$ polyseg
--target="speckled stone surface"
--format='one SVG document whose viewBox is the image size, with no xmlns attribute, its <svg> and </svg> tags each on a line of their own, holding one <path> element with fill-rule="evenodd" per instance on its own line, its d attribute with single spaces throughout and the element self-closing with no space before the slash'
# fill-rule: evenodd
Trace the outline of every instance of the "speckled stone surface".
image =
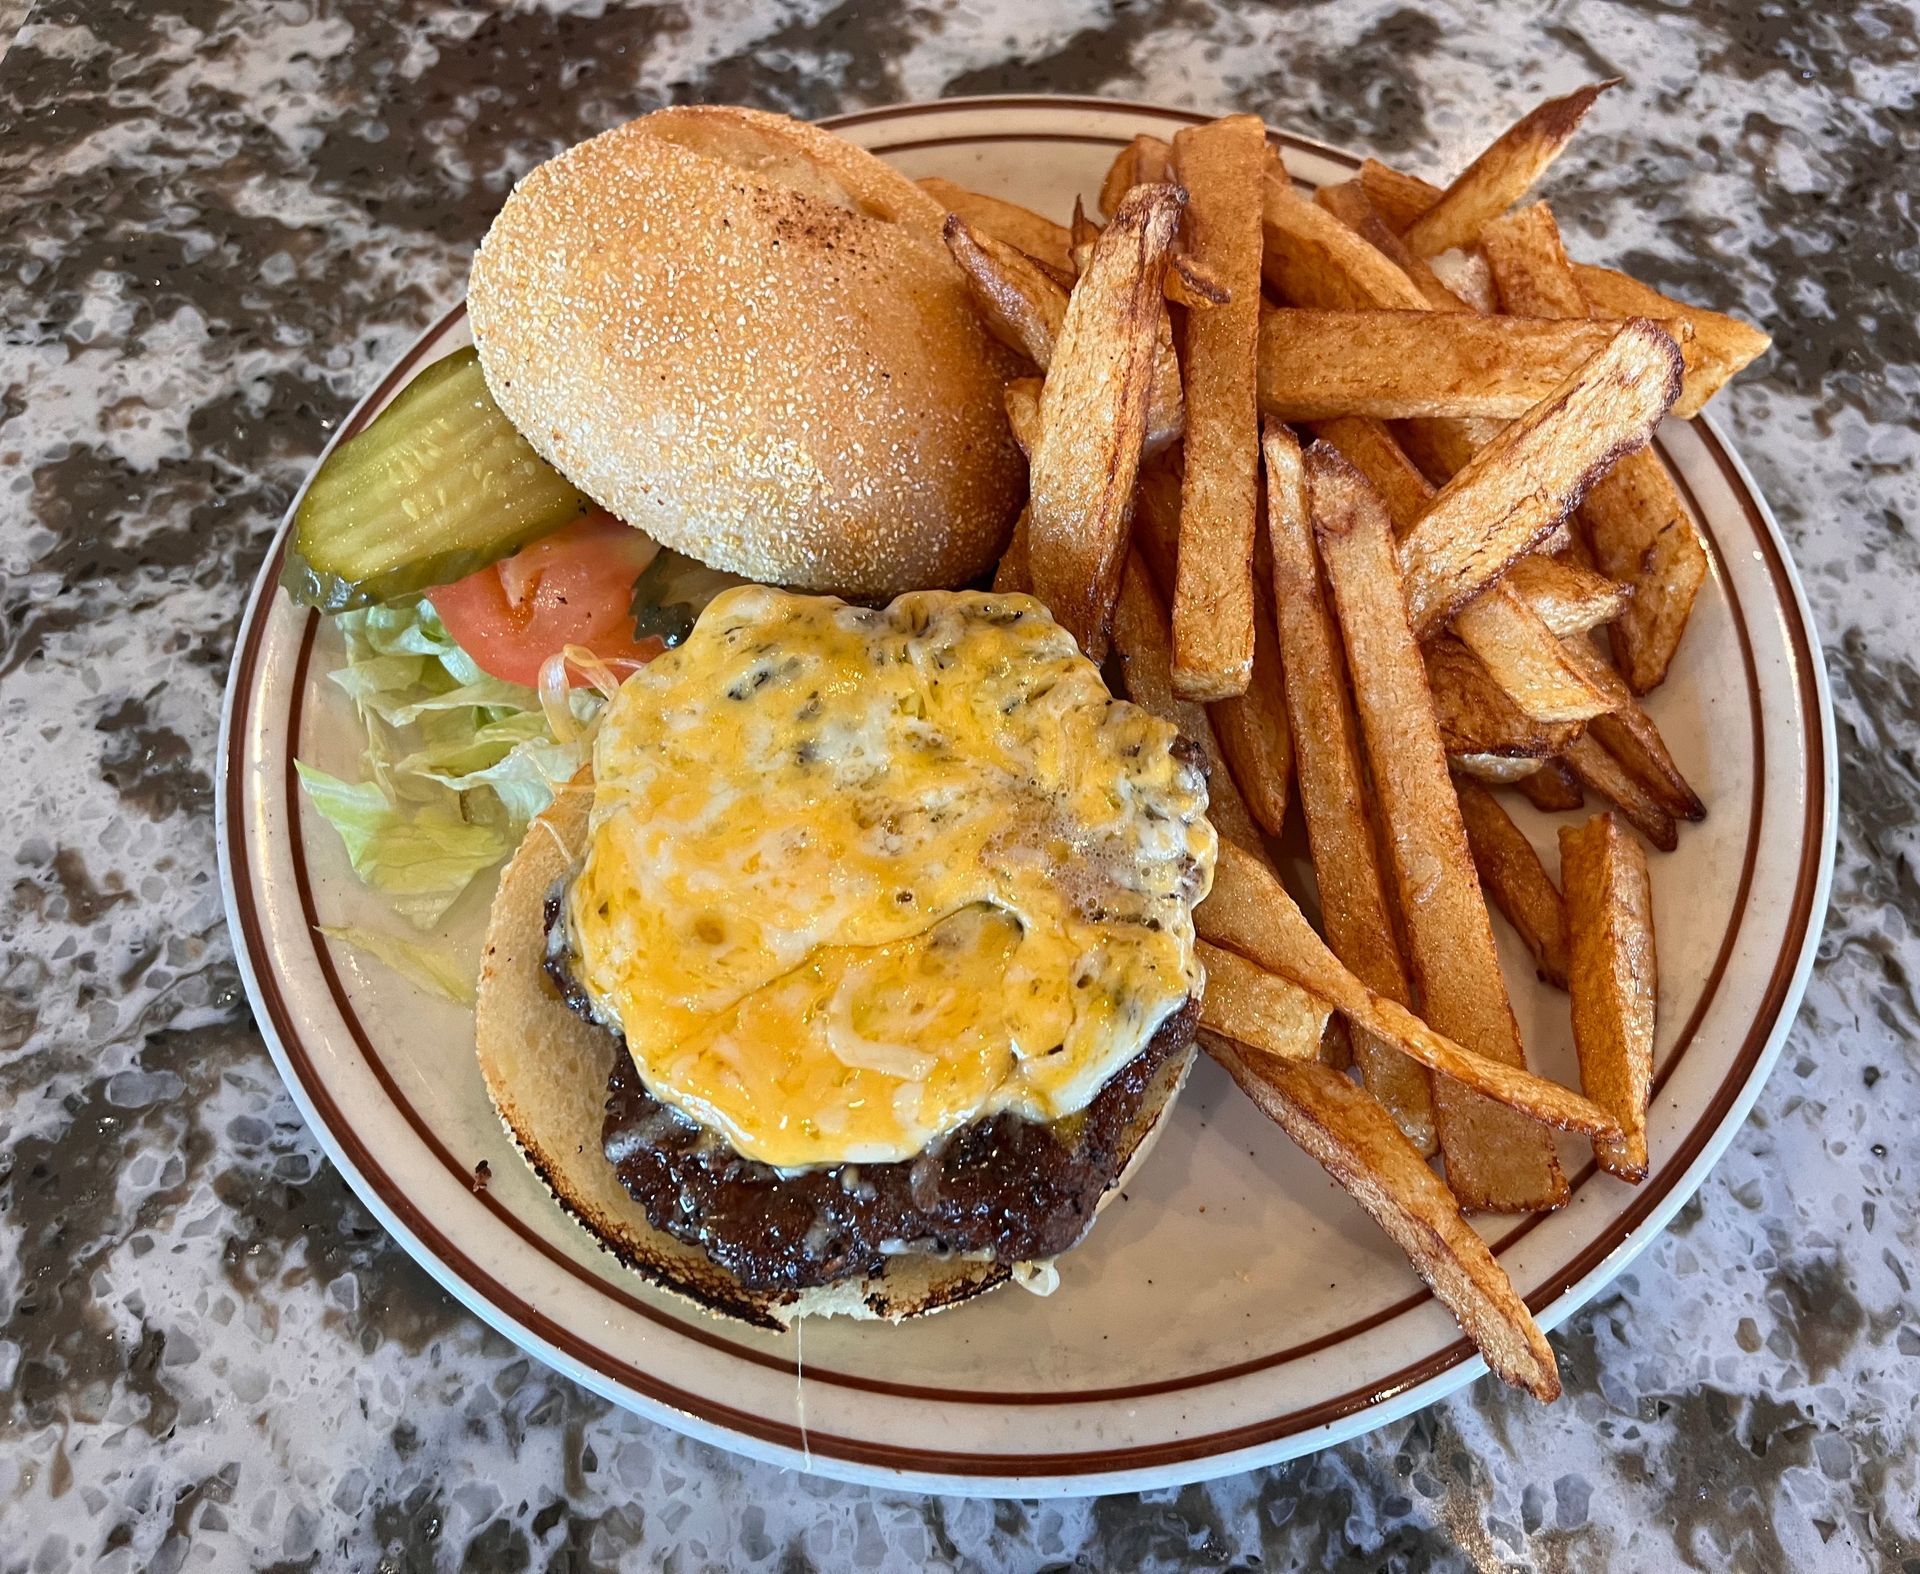
<svg viewBox="0 0 1920 1574">
<path fill-rule="evenodd" d="M 1069 0 L 520 6 L 377 0 L 12 0 L 0 12 L 0 576 L 0 1570 L 1047 1567 L 1920 1569 L 1920 1062 L 1916 735 L 1920 737 L 1920 329 L 1916 11 L 1906 4 L 1294 4 Z M 1792 539 L 1829 655 L 1845 765 L 1835 908 L 1800 1024 L 1753 1117 L 1694 1204 L 1616 1287 L 1556 1336 L 1569 1394 L 1545 1409 L 1483 1382 L 1448 1404 L 1312 1460 L 1173 1493 L 1038 1505 L 920 1498 L 784 1476 L 637 1421 L 544 1371 L 458 1309 L 369 1221 L 303 1131 L 241 1002 L 213 874 L 212 782 L 220 692 L 244 585 L 328 426 L 459 289 L 467 254 L 514 176 L 567 142 L 667 100 L 741 101 L 810 115 L 894 100 L 999 90 L 1060 90 L 1239 108 L 1445 177 L 1496 128 L 1545 93 L 1618 72 L 1629 82 L 1599 108 L 1550 188 L 1575 249 L 1772 323 L 1779 348 L 1717 405 Z"/>
</svg>

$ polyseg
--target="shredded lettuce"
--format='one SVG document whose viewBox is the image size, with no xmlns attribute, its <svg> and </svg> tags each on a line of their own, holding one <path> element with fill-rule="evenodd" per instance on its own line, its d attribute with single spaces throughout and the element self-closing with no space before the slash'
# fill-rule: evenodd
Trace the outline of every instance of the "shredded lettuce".
<svg viewBox="0 0 1920 1574">
<path fill-rule="evenodd" d="M 377 712 L 391 726 L 408 726 L 436 712 L 476 709 L 521 713 L 530 698 L 537 713 L 538 703 L 535 691 L 490 676 L 441 692 L 431 692 L 409 699 L 390 693 L 378 695 Z"/>
<path fill-rule="evenodd" d="M 434 927 L 475 876 L 499 862 L 517 845 L 526 824 L 550 802 L 554 787 L 572 777 L 585 760 L 590 729 L 571 744 L 554 741 L 534 690 L 490 677 L 452 640 L 427 601 L 416 596 L 341 614 L 334 619 L 346 643 L 346 663 L 329 676 L 354 702 L 368 733 L 360 782 L 346 782 L 302 762 L 295 762 L 308 799 L 341 837 L 355 872 L 418 928 Z M 583 724 L 597 716 L 601 701 L 591 689 L 574 690 L 568 702 Z M 364 948 L 399 968 L 393 958 L 369 943 Z"/>
<path fill-rule="evenodd" d="M 369 954 L 424 990 L 457 1004 L 472 1006 L 476 996 L 476 983 L 471 970 L 441 948 L 400 935 L 359 926 L 319 926 L 320 933 Z"/>
<path fill-rule="evenodd" d="M 446 803 L 397 801 L 379 780 L 349 784 L 296 760 L 301 783 L 314 807 L 339 832 L 357 875 L 390 898 L 395 908 L 421 929 L 433 927 L 476 874 L 497 862 L 514 843 L 504 823 L 468 822 L 460 815 L 458 794 L 448 793 Z"/>
</svg>

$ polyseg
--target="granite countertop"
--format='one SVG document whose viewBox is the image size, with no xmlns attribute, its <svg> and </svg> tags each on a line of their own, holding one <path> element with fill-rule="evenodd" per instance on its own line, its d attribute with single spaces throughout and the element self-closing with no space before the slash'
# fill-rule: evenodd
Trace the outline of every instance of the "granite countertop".
<svg viewBox="0 0 1920 1574">
<path fill-rule="evenodd" d="M 1920 731 L 1920 329 L 1916 11 L 1909 5 L 1311 3 L 1263 8 L 1246 0 L 1084 0 L 481 5 L 394 0 L 47 0 L 0 6 L 0 235 L 0 861 L 0 1574 L 28 1570 L 707 1567 L 1920 1568 L 1920 1204 L 1918 735 Z M 1448 1403 L 1315 1458 L 1178 1492 L 1039 1504 L 933 1499 L 787 1476 L 638 1421 L 538 1366 L 455 1306 L 375 1225 L 325 1163 L 280 1085 L 242 1001 L 214 875 L 211 779 L 221 693 L 243 589 L 329 426 L 459 290 L 468 253 L 513 177 L 569 141 L 668 100 L 742 101 L 810 116 L 884 101 L 1006 90 L 1094 93 L 1240 109 L 1446 177 L 1494 130 L 1546 93 L 1616 72 L 1628 81 L 1595 112 L 1551 190 L 1582 251 L 1772 324 L 1778 348 L 1715 406 L 1779 514 L 1806 580 L 1833 681 L 1845 778 L 1833 912 L 1800 1022 L 1751 1119 L 1696 1200 L 1624 1278 L 1555 1336 L 1569 1393 L 1545 1409 L 1483 1380 Z"/>
</svg>

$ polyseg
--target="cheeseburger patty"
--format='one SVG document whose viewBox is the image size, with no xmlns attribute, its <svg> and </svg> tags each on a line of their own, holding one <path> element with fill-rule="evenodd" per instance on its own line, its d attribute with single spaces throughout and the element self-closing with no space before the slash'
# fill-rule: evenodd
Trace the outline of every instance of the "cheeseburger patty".
<svg viewBox="0 0 1920 1574">
<path fill-rule="evenodd" d="M 603 714 L 593 753 L 594 808 L 561 923 L 572 973 L 602 1023 L 619 1031 L 648 1090 L 757 1161 L 787 1171 L 912 1160 L 936 1136 L 1004 1111 L 1046 1123 L 1079 1111 L 1200 984 L 1190 909 L 1207 887 L 1214 848 L 1202 773 L 1179 752 L 1173 726 L 1111 695 L 1070 636 L 1027 596 L 915 592 L 882 609 L 744 587 L 713 602 L 686 643 L 628 679 Z"/>
<path fill-rule="evenodd" d="M 602 1146 L 624 1189 L 641 1205 L 653 1227 L 699 1248 L 751 1290 L 801 1290 L 878 1272 L 889 1255 L 902 1251 L 982 1255 L 1003 1266 L 1052 1257 L 1074 1245 L 1091 1225 L 1099 1201 L 1121 1173 L 1140 1135 L 1133 1127 L 1157 1074 L 1190 1046 L 1198 1010 L 1192 999 L 1160 1026 L 1139 1054 L 1114 1075 L 1082 1112 L 1045 1124 L 1007 1113 L 963 1125 L 912 1160 L 839 1166 L 790 1174 L 750 1159 L 646 1091 L 620 1036 L 599 1023 L 552 935 L 562 907 L 557 893 L 547 901 L 547 972 L 571 1008 L 606 1034 L 610 1064 Z"/>
</svg>

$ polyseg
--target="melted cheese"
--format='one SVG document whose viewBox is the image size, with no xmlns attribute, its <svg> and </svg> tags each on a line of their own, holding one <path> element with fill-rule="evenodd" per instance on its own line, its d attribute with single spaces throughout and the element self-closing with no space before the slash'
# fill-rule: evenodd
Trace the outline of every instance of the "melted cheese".
<svg viewBox="0 0 1920 1574">
<path fill-rule="evenodd" d="M 946 1130 L 1005 1109 L 1049 1121 L 1081 1109 L 1201 982 L 1189 913 L 1210 882 L 1215 847 L 1201 774 L 1173 754 L 1174 728 L 1107 693 L 1095 668 L 1031 597 L 939 592 L 906 595 L 881 612 L 748 586 L 716 598 L 684 644 L 628 679 L 600 721 L 588 852 L 566 900 L 576 973 L 603 1018 L 619 1028 L 649 1090 L 728 1138 L 743 1155 L 785 1168 L 909 1158 Z"/>
</svg>

